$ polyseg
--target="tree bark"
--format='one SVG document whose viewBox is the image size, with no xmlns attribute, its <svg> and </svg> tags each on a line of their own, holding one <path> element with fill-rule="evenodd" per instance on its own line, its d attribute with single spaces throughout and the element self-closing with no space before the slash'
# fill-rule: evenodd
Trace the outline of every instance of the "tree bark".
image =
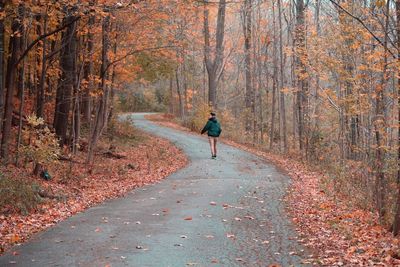
<svg viewBox="0 0 400 267">
<path fill-rule="evenodd" d="M 91 135 L 91 139 L 89 142 L 88 156 L 87 159 L 88 163 L 92 163 L 94 156 L 94 151 L 98 140 L 106 124 L 107 114 L 107 105 L 109 92 L 106 79 L 108 75 L 108 67 L 109 61 L 108 54 L 110 46 L 109 34 L 110 30 L 110 15 L 108 15 L 103 19 L 102 28 L 102 61 L 100 73 L 101 81 L 101 85 L 102 94 L 99 101 L 94 126 Z"/>
<path fill-rule="evenodd" d="M 69 8 L 66 12 L 65 24 L 69 24 L 62 38 L 62 43 L 63 47 L 61 51 L 60 68 L 62 71 L 59 85 L 57 89 L 56 98 L 56 102 L 54 124 L 55 132 L 60 139 L 60 143 L 63 145 L 67 143 L 67 133 L 69 122 L 69 118 L 71 107 L 71 100 L 74 86 L 76 83 L 75 76 L 76 78 L 76 64 L 75 60 L 76 56 L 76 22 L 74 12 L 74 8 Z M 70 22 L 75 20 L 75 22 L 71 23 Z"/>
<path fill-rule="evenodd" d="M 385 31 L 384 42 L 384 56 L 382 64 L 383 67 L 381 77 L 381 84 L 375 88 L 376 95 L 375 104 L 375 113 L 374 126 L 376 143 L 376 147 L 375 151 L 376 155 L 375 164 L 376 186 L 377 207 L 379 215 L 380 222 L 382 223 L 386 214 L 385 196 L 386 194 L 386 184 L 384 168 L 385 166 L 385 151 L 384 130 L 386 129 L 386 125 L 384 111 L 384 93 L 387 82 L 387 70 L 388 54 L 387 50 L 388 40 L 389 19 L 388 15 L 385 20 L 385 26 L 384 33 Z M 389 9 L 390 1 L 387 1 L 386 8 L 386 14 L 389 14 Z"/>
<path fill-rule="evenodd" d="M 213 58 L 211 55 L 210 34 L 209 27 L 209 12 L 206 6 L 209 1 L 205 1 L 204 6 L 204 55 L 207 72 L 208 76 L 209 94 L 209 98 L 208 98 L 210 106 L 215 109 L 217 105 L 217 88 L 220 76 L 222 72 L 223 67 L 224 45 L 225 24 L 225 20 L 226 0 L 220 0 L 218 9 L 217 22 L 215 49 L 215 54 Z"/>
<path fill-rule="evenodd" d="M 3 120 L 4 102 L 5 87 L 4 82 L 4 73 L 5 67 L 4 60 L 5 42 L 5 38 L 4 34 L 5 30 L 4 23 L 4 18 L 3 15 L 0 19 L 0 119 Z M 3 13 L 4 11 L 6 0 L 0 0 L 0 13 Z M 2 132 L 3 122 L 3 121 L 0 121 L 0 132 Z"/>
<path fill-rule="evenodd" d="M 281 132 L 280 130 L 281 136 L 281 144 L 283 141 L 283 152 L 286 153 L 288 152 L 287 135 L 286 113 L 285 102 L 285 95 L 283 91 L 284 87 L 284 70 L 283 47 L 283 40 L 282 36 L 283 32 L 282 25 L 282 11 L 281 0 L 278 0 L 278 11 L 279 33 L 279 44 L 280 42 L 279 51 L 280 60 L 279 73 L 279 78 L 280 76 L 279 85 L 280 106 L 279 104 L 280 110 L 280 122 Z"/>
<path fill-rule="evenodd" d="M 113 64 L 112 69 L 111 79 L 110 90 L 110 105 L 108 117 L 108 124 L 110 123 L 114 114 L 114 106 L 115 90 L 116 70 L 116 64 Z M 115 27 L 116 33 L 115 38 L 113 46 L 113 53 L 115 57 L 117 54 L 119 38 L 119 34 L 120 28 L 118 24 L 117 23 Z"/>
<path fill-rule="evenodd" d="M 178 68 L 177 70 L 176 68 L 175 73 L 176 85 L 178 97 L 179 103 L 179 115 L 182 119 L 184 115 L 184 107 L 182 94 L 180 84 Z"/>
<path fill-rule="evenodd" d="M 278 72 L 277 67 L 278 69 L 277 60 L 277 54 L 278 56 L 277 47 L 276 26 L 275 6 L 275 2 L 274 1 L 272 5 L 273 27 L 273 53 L 272 51 L 273 57 L 273 78 L 272 95 L 271 116 L 270 140 L 269 148 L 272 150 L 274 145 L 275 129 L 276 101 L 278 77 L 277 78 L 278 73 L 276 72 Z"/>
<path fill-rule="evenodd" d="M 252 32 L 252 0 L 245 0 L 244 5 L 244 12 L 243 10 L 244 16 L 243 24 L 244 42 L 245 64 L 245 106 L 246 110 L 245 123 L 246 131 L 250 133 L 251 127 L 251 121 L 250 116 L 254 115 L 253 104 L 254 98 L 253 93 L 254 95 L 254 90 L 252 82 L 252 61 L 251 54 Z"/>
<path fill-rule="evenodd" d="M 298 124 L 298 129 L 300 149 L 302 153 L 305 153 L 306 159 L 308 156 L 308 134 L 309 129 L 308 106 L 308 98 L 309 90 L 308 75 L 306 67 L 307 56 L 306 43 L 305 13 L 306 8 L 304 0 L 296 0 L 296 22 L 295 45 L 296 66 L 297 70 L 297 82 L 298 90 L 297 94 Z"/>
<path fill-rule="evenodd" d="M 8 163 L 9 157 L 9 147 L 11 136 L 12 115 L 14 106 L 13 103 L 13 97 L 14 95 L 16 82 L 17 60 L 20 54 L 20 46 L 24 30 L 23 25 L 24 10 L 25 8 L 23 4 L 19 4 L 17 12 L 17 17 L 13 20 L 11 28 L 14 34 L 10 37 L 10 55 L 8 59 L 7 67 L 7 71 L 5 85 L 5 89 L 7 90 L 5 102 L 5 108 L 2 133 L 1 151 L 1 155 L 3 159 L 4 163 Z"/>
<path fill-rule="evenodd" d="M 92 74 L 93 76 L 93 71 L 94 67 L 93 63 L 94 43 L 94 38 L 93 29 L 95 22 L 95 18 L 93 9 L 92 11 L 91 9 L 88 21 L 87 49 L 88 57 L 85 66 L 85 79 L 87 82 L 87 87 L 84 94 L 82 104 L 82 108 L 84 116 L 83 117 L 86 123 L 91 123 L 92 105 L 92 99 L 91 92 L 93 89 L 94 84 Z M 91 7 L 95 4 L 95 0 L 91 0 L 89 4 Z"/>
<path fill-rule="evenodd" d="M 47 61 L 46 55 L 47 43 L 47 38 L 45 38 L 42 43 L 42 58 L 40 82 L 38 87 L 36 108 L 37 106 L 36 115 L 38 117 L 43 117 L 45 98 L 45 88 Z M 47 30 L 47 15 L 45 15 L 43 23 L 43 34 L 46 34 Z"/>
<path fill-rule="evenodd" d="M 393 233 L 396 237 L 400 231 L 400 128 L 398 128 L 397 145 L 397 159 L 398 157 L 397 164 L 397 191 L 396 210 L 393 225 Z M 395 0 L 396 16 L 396 26 L 397 44 L 396 42 L 397 47 L 398 55 L 397 59 L 400 64 L 400 0 Z M 400 77 L 397 80 L 397 100 L 398 116 L 397 121 L 399 127 L 400 125 Z M 400 76 L 400 70 L 398 70 L 398 78 Z"/>
</svg>

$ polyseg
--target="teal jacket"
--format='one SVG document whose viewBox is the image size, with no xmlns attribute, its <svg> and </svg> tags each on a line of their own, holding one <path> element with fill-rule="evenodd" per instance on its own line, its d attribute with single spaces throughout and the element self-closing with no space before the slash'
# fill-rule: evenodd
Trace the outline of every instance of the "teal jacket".
<svg viewBox="0 0 400 267">
<path fill-rule="evenodd" d="M 220 123 L 214 118 L 210 118 L 202 130 L 201 133 L 202 134 L 206 132 L 207 132 L 208 136 L 215 137 L 219 137 L 222 131 Z"/>
</svg>

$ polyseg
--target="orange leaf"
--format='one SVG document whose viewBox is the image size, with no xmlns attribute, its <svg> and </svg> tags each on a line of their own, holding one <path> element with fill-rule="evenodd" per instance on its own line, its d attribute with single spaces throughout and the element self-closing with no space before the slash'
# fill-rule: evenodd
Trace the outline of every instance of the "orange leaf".
<svg viewBox="0 0 400 267">
<path fill-rule="evenodd" d="M 11 243 L 16 243 L 20 242 L 21 239 L 20 239 L 19 235 L 15 234 L 11 236 L 11 241 L 10 239 Z"/>
</svg>

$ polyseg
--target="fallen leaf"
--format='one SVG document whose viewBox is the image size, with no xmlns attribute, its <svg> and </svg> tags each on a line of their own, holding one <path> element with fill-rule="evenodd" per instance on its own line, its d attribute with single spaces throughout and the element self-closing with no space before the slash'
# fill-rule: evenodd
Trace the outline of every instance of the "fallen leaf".
<svg viewBox="0 0 400 267">
<path fill-rule="evenodd" d="M 228 234 L 226 235 L 229 239 L 230 238 L 234 239 L 235 237 L 235 235 L 233 234 Z"/>
<path fill-rule="evenodd" d="M 14 233 L 11 237 L 10 241 L 12 242 L 10 243 L 16 243 L 20 242 L 21 239 L 20 239 L 19 235 L 15 234 Z"/>
<path fill-rule="evenodd" d="M 192 220 L 192 217 L 190 216 L 186 217 L 185 216 L 184 220 Z"/>
</svg>

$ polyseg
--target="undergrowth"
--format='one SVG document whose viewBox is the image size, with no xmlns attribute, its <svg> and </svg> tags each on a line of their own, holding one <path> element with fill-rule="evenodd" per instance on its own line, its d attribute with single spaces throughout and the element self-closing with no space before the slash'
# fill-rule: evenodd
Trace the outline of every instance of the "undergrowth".
<svg viewBox="0 0 400 267">
<path fill-rule="evenodd" d="M 37 184 L 21 179 L 15 178 L 11 178 L 1 174 L 0 177 L 0 214 L 15 213 L 13 212 L 19 213 L 26 214 L 36 208 L 41 201 L 41 199 L 37 192 L 39 191 L 39 187 Z"/>
</svg>

